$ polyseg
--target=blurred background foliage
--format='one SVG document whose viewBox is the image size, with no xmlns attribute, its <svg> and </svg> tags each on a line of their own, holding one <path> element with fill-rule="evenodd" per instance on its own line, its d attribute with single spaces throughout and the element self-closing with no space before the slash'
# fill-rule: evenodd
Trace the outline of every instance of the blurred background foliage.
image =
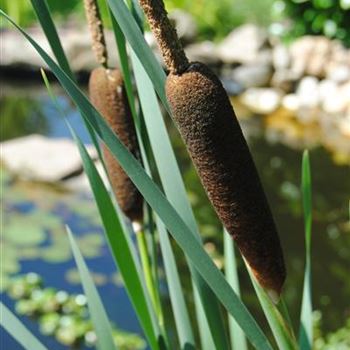
<svg viewBox="0 0 350 350">
<path fill-rule="evenodd" d="M 350 34 L 349 30 L 350 20 L 350 0 L 284 0 L 285 6 L 285 14 L 293 20 L 289 33 L 292 37 L 297 37 L 308 34 L 315 35 L 324 35 L 330 38 L 340 39 L 348 48 L 350 45 Z"/>
<path fill-rule="evenodd" d="M 314 35 L 322 35 L 341 40 L 346 46 L 350 47 L 350 33 L 347 27 L 350 22 L 350 0 L 227 0 L 199 0 L 195 1 L 187 0 L 164 0 L 169 11 L 179 7 L 194 16 L 199 28 L 199 39 L 214 40 L 220 40 L 234 28 L 247 22 L 269 27 L 272 23 L 277 22 L 284 24 L 287 30 L 283 32 L 288 40 L 307 34 Z M 26 26 L 30 25 L 36 20 L 29 1 L 0 0 L 1 6 L 17 23 Z M 57 20 L 67 19 L 67 15 L 84 18 L 82 1 L 78 0 L 65 1 L 47 0 L 51 10 Z M 99 0 L 100 4 L 104 4 L 105 0 Z M 2 27 L 6 23 L 1 23 Z"/>
</svg>

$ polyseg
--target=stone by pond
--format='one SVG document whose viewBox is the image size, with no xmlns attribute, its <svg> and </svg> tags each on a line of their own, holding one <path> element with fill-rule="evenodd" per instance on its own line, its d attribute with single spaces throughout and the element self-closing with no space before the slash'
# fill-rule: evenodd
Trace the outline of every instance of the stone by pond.
<svg viewBox="0 0 350 350">
<path fill-rule="evenodd" d="M 171 16 L 177 27 L 189 58 L 194 61 L 198 60 L 208 64 L 219 74 L 231 94 L 241 96 L 243 103 L 255 113 L 264 115 L 277 111 L 281 106 L 294 112 L 296 119 L 303 123 L 314 122 L 322 126 L 328 118 L 327 123 L 338 129 L 338 133 L 349 143 L 350 115 L 350 50 L 342 46 L 340 42 L 321 36 L 305 36 L 298 39 L 288 46 L 272 35 L 265 29 L 252 24 L 247 24 L 235 29 L 224 39 L 218 43 L 206 41 L 196 42 L 197 30 L 195 22 L 191 16 L 176 9 Z M 21 35 L 14 31 L 5 30 L 2 35 L 3 56 L 0 64 L 3 69 L 15 71 L 17 75 L 22 70 L 38 70 L 42 65 L 42 61 Z M 79 29 L 76 25 L 69 24 L 58 30 L 65 39 L 63 43 L 73 70 L 77 72 L 88 72 L 96 65 L 90 47 L 90 40 L 87 32 Z M 106 35 L 108 45 L 112 54 L 111 65 L 118 65 L 115 46 L 112 32 L 107 30 Z M 33 28 L 28 31 L 44 48 L 49 50 L 45 37 L 39 29 Z M 159 51 L 153 36 L 147 32 L 145 38 L 161 62 Z"/>
<path fill-rule="evenodd" d="M 1 143 L 1 151 L 0 160 L 10 173 L 17 176 L 23 180 L 54 184 L 56 183 L 68 188 L 76 191 L 91 190 L 84 172 L 80 155 L 75 143 L 70 139 L 66 138 L 52 139 L 39 135 L 30 135 L 24 137 L 8 141 Z M 94 147 L 87 145 L 87 149 L 90 156 L 94 161 L 97 157 L 97 153 Z M 100 170 L 100 174 L 107 186 L 108 184 L 106 176 L 102 170 L 101 162 L 97 162 L 96 166 Z"/>
</svg>

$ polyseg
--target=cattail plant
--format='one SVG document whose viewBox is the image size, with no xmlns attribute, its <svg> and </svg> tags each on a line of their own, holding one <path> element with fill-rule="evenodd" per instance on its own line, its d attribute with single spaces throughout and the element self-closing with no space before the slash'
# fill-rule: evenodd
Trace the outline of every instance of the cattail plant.
<svg viewBox="0 0 350 350">
<path fill-rule="evenodd" d="M 282 251 L 273 218 L 253 160 L 227 94 L 218 78 L 206 65 L 196 62 L 189 62 L 179 41 L 175 30 L 168 19 L 162 0 L 139 0 L 148 20 L 151 28 L 157 40 L 166 66 L 169 72 L 166 82 L 166 93 L 172 114 L 210 200 L 219 217 L 229 233 L 234 239 L 238 247 L 260 285 L 265 288 L 273 301 L 278 300 L 286 275 Z"/>
<path fill-rule="evenodd" d="M 97 4 L 95 0 L 84 0 L 85 9 L 86 15 L 92 38 L 92 46 L 97 62 L 102 66 L 93 70 L 90 76 L 89 83 L 89 94 L 92 103 L 108 123 L 111 128 L 116 134 L 132 154 L 138 159 L 140 155 L 136 133 L 124 86 L 122 75 L 118 69 L 109 69 L 107 51 L 104 37 L 103 26 L 101 18 Z M 143 198 L 131 180 L 106 146 L 102 143 L 102 148 L 111 185 L 119 205 L 124 214 L 133 222 L 135 227 L 140 226 L 143 218 Z"/>
</svg>

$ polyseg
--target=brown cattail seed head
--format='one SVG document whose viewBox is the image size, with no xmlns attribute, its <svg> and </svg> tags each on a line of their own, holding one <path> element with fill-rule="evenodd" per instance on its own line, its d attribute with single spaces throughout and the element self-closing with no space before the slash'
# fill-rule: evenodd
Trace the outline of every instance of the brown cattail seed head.
<svg viewBox="0 0 350 350">
<path fill-rule="evenodd" d="M 118 69 L 110 70 L 101 67 L 93 70 L 90 76 L 89 87 L 89 91 L 91 102 L 108 123 L 109 125 L 121 141 L 136 158 L 139 158 L 139 151 L 135 129 L 133 121 L 124 88 L 122 77 Z M 142 222 L 143 210 L 143 200 L 141 195 L 131 180 L 121 167 L 107 147 L 103 143 L 102 147 L 105 158 L 105 161 L 112 187 L 119 205 L 123 212 L 131 221 Z"/>
<path fill-rule="evenodd" d="M 275 226 L 257 171 L 228 97 L 220 81 L 206 66 L 200 63 L 192 63 L 184 73 L 179 75 L 169 74 L 166 84 L 166 92 L 172 113 L 205 189 L 218 215 L 228 231 L 233 237 L 238 247 L 248 263 L 259 283 L 266 289 L 275 293 L 280 294 L 286 276 L 283 257 L 278 235 Z"/>
<path fill-rule="evenodd" d="M 92 48 L 96 59 L 99 64 L 107 68 L 107 59 L 108 61 L 107 50 L 104 35 L 103 29 L 103 25 L 100 14 L 98 6 L 96 0 L 84 0 L 84 4 L 86 16 L 91 35 L 92 39 Z"/>
</svg>

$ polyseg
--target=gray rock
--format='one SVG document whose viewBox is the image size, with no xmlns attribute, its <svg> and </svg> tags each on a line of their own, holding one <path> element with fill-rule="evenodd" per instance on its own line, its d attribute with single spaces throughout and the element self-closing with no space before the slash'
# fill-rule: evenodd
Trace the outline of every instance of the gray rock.
<svg viewBox="0 0 350 350">
<path fill-rule="evenodd" d="M 270 88 L 250 88 L 244 92 L 241 96 L 241 102 L 248 108 L 253 112 L 259 114 L 269 114 L 277 110 L 280 105 L 282 97 L 282 93 L 276 89 Z"/>
<path fill-rule="evenodd" d="M 290 48 L 291 64 L 291 70 L 299 80 L 304 74 L 307 66 L 307 64 L 312 51 L 313 41 L 312 37 L 308 36 L 301 38 L 297 40 L 292 44 Z"/>
<path fill-rule="evenodd" d="M 272 76 L 272 70 L 271 66 L 267 65 L 255 65 L 252 64 L 248 65 L 244 65 L 240 66 L 233 70 L 232 79 L 239 83 L 241 85 L 246 88 L 255 87 L 262 87 L 268 85 Z"/>
<path fill-rule="evenodd" d="M 217 50 L 216 46 L 213 42 L 209 41 L 203 41 L 203 42 L 191 44 L 186 46 L 185 51 L 187 56 L 190 61 L 197 61 L 202 62 L 209 65 L 216 65 L 220 63 L 220 60 L 217 54 Z"/>
<path fill-rule="evenodd" d="M 281 104 L 283 105 L 281 106 L 288 110 L 295 112 L 300 108 L 300 103 L 299 99 L 297 95 L 292 93 L 293 94 L 288 94 L 284 96 L 283 96 Z"/>
<path fill-rule="evenodd" d="M 319 94 L 320 100 L 321 102 L 328 98 L 333 96 L 338 93 L 338 86 L 334 81 L 325 79 L 325 80 L 320 81 L 318 88 L 319 90 Z"/>
<path fill-rule="evenodd" d="M 331 53 L 331 57 L 330 62 L 335 62 L 333 63 L 341 64 L 350 65 L 350 49 L 346 49 L 339 41 L 335 40 L 333 41 L 332 42 Z"/>
<path fill-rule="evenodd" d="M 339 121 L 339 129 L 343 136 L 345 136 L 348 140 L 348 145 L 350 145 L 350 108 L 349 108 L 346 116 Z M 350 146 L 348 146 L 349 152 L 350 154 Z"/>
<path fill-rule="evenodd" d="M 318 81 L 318 79 L 314 77 L 309 76 L 305 76 L 307 77 L 302 78 L 297 88 L 296 93 L 299 99 L 300 103 L 300 107 L 311 108 L 316 108 L 318 105 L 320 101 Z"/>
<path fill-rule="evenodd" d="M 198 32 L 198 27 L 196 22 L 193 16 L 187 12 L 183 10 L 179 9 L 175 9 L 169 13 L 169 18 L 174 22 L 177 32 L 178 36 L 185 44 L 193 42 L 197 36 Z"/>
<path fill-rule="evenodd" d="M 344 63 L 331 62 L 327 65 L 326 70 L 326 78 L 333 81 L 337 83 L 343 83 L 350 80 L 350 65 L 348 65 Z"/>
<path fill-rule="evenodd" d="M 274 72 L 271 81 L 271 86 L 282 90 L 287 93 L 292 92 L 296 83 L 298 79 L 297 75 L 292 71 L 287 69 L 281 69 Z"/>
<path fill-rule="evenodd" d="M 82 169 L 82 164 L 77 147 L 73 141 L 68 139 L 49 139 L 40 135 L 32 135 L 16 139 L 1 143 L 1 160 L 9 171 L 27 180 L 52 183 L 60 181 L 74 174 Z M 92 158 L 97 158 L 96 152 L 93 147 L 89 146 L 88 151 Z"/>
<path fill-rule="evenodd" d="M 322 37 L 314 37 L 313 41 L 313 45 L 311 57 L 309 58 L 308 63 L 306 69 L 306 74 L 314 76 L 321 78 L 325 76 L 325 69 L 330 57 L 332 46 L 331 42 L 328 38 L 320 36 Z"/>
<path fill-rule="evenodd" d="M 256 26 L 252 24 L 246 24 L 234 30 L 219 44 L 218 49 L 218 53 L 219 57 L 223 62 L 231 64 L 238 63 L 244 64 L 251 63 L 257 60 L 258 53 L 267 43 L 267 34 L 265 30 Z"/>
<path fill-rule="evenodd" d="M 86 174 L 84 172 L 77 176 L 75 176 L 60 182 L 61 185 L 65 188 L 72 191 L 77 192 L 91 192 L 91 188 L 90 183 Z M 110 185 L 107 177 L 105 173 L 104 168 L 101 162 L 99 160 L 95 162 L 95 166 L 105 185 L 107 189 L 110 189 Z"/>
<path fill-rule="evenodd" d="M 290 53 L 292 61 L 291 70 L 301 78 L 304 75 L 308 75 L 315 76 L 320 78 L 324 77 L 326 65 L 331 55 L 332 51 L 332 42 L 328 38 L 321 36 L 304 36 L 293 43 L 290 48 Z"/>
<path fill-rule="evenodd" d="M 320 94 L 322 98 L 322 107 L 325 112 L 332 114 L 336 114 L 345 115 L 346 111 L 350 108 L 350 82 L 347 83 L 340 86 L 336 85 L 333 81 L 323 81 L 320 85 Z"/>
<path fill-rule="evenodd" d="M 288 49 L 285 45 L 279 44 L 278 44 L 273 48 L 272 53 L 272 59 L 275 70 L 287 70 L 287 69 L 290 65 L 291 61 L 290 56 Z"/>
</svg>

